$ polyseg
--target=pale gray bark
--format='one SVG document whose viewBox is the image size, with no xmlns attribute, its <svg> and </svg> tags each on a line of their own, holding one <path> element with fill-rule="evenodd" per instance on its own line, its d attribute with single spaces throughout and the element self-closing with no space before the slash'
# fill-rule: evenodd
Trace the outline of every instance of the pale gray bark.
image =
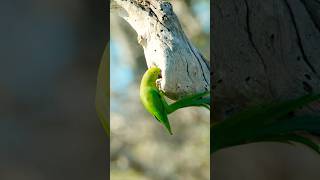
<svg viewBox="0 0 320 180">
<path fill-rule="evenodd" d="M 174 12 L 170 3 L 156 0 L 114 0 L 113 8 L 127 21 L 138 34 L 137 38 L 139 43 L 143 48 L 148 67 L 157 66 L 162 70 L 162 77 L 158 82 L 159 87 L 170 99 L 178 99 L 187 95 L 208 91 L 210 88 L 210 69 L 209 64 L 201 54 L 188 39 L 182 29 L 178 19 Z"/>
</svg>

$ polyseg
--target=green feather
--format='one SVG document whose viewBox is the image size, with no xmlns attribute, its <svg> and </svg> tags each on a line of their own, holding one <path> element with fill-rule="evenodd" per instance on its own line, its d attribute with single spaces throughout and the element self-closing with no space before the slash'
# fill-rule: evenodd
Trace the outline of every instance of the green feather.
<svg viewBox="0 0 320 180">
<path fill-rule="evenodd" d="M 148 112 L 154 116 L 161 124 L 165 126 L 165 127 L 172 136 L 172 133 L 166 110 L 167 105 L 162 96 L 160 92 L 157 88 L 156 85 L 156 81 L 161 73 L 160 69 L 156 67 L 151 67 L 153 68 L 148 69 L 143 76 L 140 86 L 140 98 L 142 102 L 142 103 Z"/>
<path fill-rule="evenodd" d="M 169 105 L 164 98 L 164 93 L 157 89 L 156 81 L 161 74 L 161 70 L 156 67 L 152 67 L 147 70 L 144 74 L 140 86 L 140 98 L 143 104 L 147 111 L 151 114 L 168 130 L 171 135 L 172 133 L 169 121 L 167 115 L 181 108 L 192 106 L 201 106 L 210 109 L 210 95 L 209 97 L 210 92 L 205 92 L 185 97 Z"/>
</svg>

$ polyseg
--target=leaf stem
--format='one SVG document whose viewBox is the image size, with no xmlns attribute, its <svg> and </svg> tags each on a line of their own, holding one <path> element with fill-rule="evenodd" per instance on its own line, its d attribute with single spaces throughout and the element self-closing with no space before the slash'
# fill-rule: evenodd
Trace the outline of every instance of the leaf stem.
<svg viewBox="0 0 320 180">
<path fill-rule="evenodd" d="M 171 104 L 167 104 L 166 109 L 167 113 L 169 114 L 181 108 L 183 108 L 193 106 L 202 106 L 210 110 L 210 97 L 209 92 L 204 92 L 206 93 L 201 93 L 194 95 L 186 97 Z"/>
</svg>

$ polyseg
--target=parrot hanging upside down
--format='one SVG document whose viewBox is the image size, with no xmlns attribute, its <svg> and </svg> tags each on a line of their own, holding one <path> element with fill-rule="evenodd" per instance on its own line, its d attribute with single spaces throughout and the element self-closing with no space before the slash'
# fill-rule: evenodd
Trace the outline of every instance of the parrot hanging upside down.
<svg viewBox="0 0 320 180">
<path fill-rule="evenodd" d="M 143 104 L 149 113 L 151 113 L 160 123 L 164 125 L 172 136 L 172 131 L 170 125 L 167 115 L 181 108 L 192 106 L 202 106 L 210 109 L 210 99 L 209 92 L 200 93 L 195 95 L 189 96 L 175 102 L 175 103 L 168 105 L 164 98 L 164 94 L 157 88 L 156 84 L 156 80 L 161 78 L 161 72 L 160 68 L 152 67 L 147 70 L 143 76 L 140 87 L 140 97 Z"/>
</svg>

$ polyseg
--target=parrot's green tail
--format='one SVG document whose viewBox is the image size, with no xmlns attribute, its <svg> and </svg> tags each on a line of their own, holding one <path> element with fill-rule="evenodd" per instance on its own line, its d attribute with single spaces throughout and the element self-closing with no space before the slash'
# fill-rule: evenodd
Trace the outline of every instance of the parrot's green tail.
<svg viewBox="0 0 320 180">
<path fill-rule="evenodd" d="M 166 121 L 160 121 L 155 115 L 154 117 L 162 124 L 163 124 L 171 136 L 172 135 L 173 135 L 170 124 L 167 118 L 167 115 L 164 115 L 166 119 Z"/>
<path fill-rule="evenodd" d="M 320 146 L 308 138 L 298 134 L 299 132 L 314 133 L 320 132 L 320 116 L 303 116 L 289 117 L 289 113 L 316 100 L 320 100 L 320 95 L 309 95 L 298 99 L 280 103 L 264 106 L 258 106 L 235 115 L 226 120 L 213 125 L 211 128 L 211 148 L 211 154 L 221 149 L 233 146 L 255 142 L 270 141 L 286 143 L 296 142 L 301 143 L 306 145 L 320 154 Z"/>
</svg>

